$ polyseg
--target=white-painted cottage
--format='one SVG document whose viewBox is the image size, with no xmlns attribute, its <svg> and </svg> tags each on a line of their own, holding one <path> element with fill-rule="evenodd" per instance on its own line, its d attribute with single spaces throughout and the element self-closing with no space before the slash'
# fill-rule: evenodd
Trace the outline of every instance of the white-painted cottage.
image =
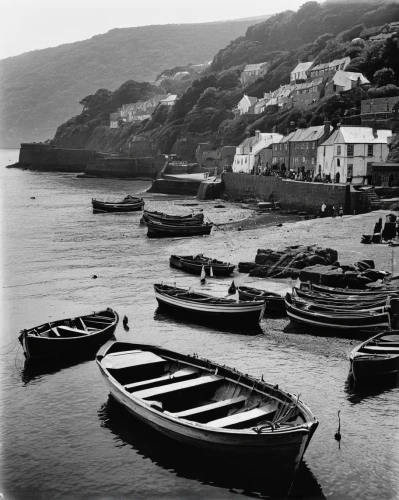
<svg viewBox="0 0 399 500">
<path fill-rule="evenodd" d="M 254 167 L 261 170 L 266 168 L 267 157 L 270 156 L 271 160 L 272 151 L 271 148 L 273 143 L 279 142 L 284 137 L 280 134 L 274 133 L 261 133 L 258 129 L 253 136 L 247 138 L 236 148 L 236 152 L 233 163 L 233 172 L 253 173 Z M 270 149 L 270 155 L 265 154 L 265 149 Z"/>
<path fill-rule="evenodd" d="M 314 64 L 314 62 L 306 62 L 298 61 L 297 65 L 293 70 L 290 75 L 290 80 L 291 84 L 295 84 L 297 80 L 306 80 L 308 79 L 308 75 L 310 70 Z"/>
<path fill-rule="evenodd" d="M 349 182 L 353 184 L 368 184 L 371 180 L 373 162 L 385 162 L 389 152 L 388 147 L 388 138 L 392 136 L 392 131 L 384 129 L 374 129 L 370 127 L 346 126 L 340 126 L 318 147 L 317 156 L 317 161 L 318 169 L 322 176 L 332 180 L 334 182 L 344 183 Z"/>
<path fill-rule="evenodd" d="M 258 100 L 256 97 L 252 97 L 245 94 L 244 94 L 242 98 L 238 103 L 237 106 L 234 111 L 236 115 L 241 115 L 249 113 L 254 113 L 254 107 Z"/>
</svg>

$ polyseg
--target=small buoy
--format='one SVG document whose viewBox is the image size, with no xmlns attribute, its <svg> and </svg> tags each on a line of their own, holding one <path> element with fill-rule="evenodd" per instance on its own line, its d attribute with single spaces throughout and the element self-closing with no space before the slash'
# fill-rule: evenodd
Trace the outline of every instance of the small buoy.
<svg viewBox="0 0 399 500">
<path fill-rule="evenodd" d="M 123 319 L 123 326 L 128 329 L 130 327 L 126 326 L 128 325 L 128 317 L 125 315 Z"/>
<path fill-rule="evenodd" d="M 31 197 L 31 199 L 35 199 L 35 197 Z"/>
<path fill-rule="evenodd" d="M 97 279 L 97 275 L 93 275 L 92 278 L 93 279 Z"/>
<path fill-rule="evenodd" d="M 240 225 L 237 229 L 237 231 L 242 231 L 242 227 Z"/>
</svg>

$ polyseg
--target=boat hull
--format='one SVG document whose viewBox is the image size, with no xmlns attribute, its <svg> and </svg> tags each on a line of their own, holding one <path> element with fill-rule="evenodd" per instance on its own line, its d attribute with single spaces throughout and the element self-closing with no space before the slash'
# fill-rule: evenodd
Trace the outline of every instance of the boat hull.
<svg viewBox="0 0 399 500">
<path fill-rule="evenodd" d="M 181 443 L 203 449 L 210 452 L 249 457 L 262 458 L 262 461 L 270 459 L 274 462 L 281 460 L 285 465 L 289 465 L 296 469 L 318 425 L 317 421 L 307 406 L 297 398 L 265 383 L 227 367 L 218 365 L 208 360 L 177 353 L 153 346 L 120 342 L 108 342 L 97 354 L 96 361 L 107 386 L 112 397 L 136 418 L 161 433 Z M 253 428 L 239 429 L 231 429 L 194 422 L 176 416 L 172 413 L 160 411 L 158 407 L 152 405 L 153 401 L 143 399 L 128 391 L 107 369 L 107 361 L 103 364 L 103 359 L 107 360 L 108 351 L 126 353 L 135 349 L 148 351 L 167 359 L 172 359 L 181 366 L 188 366 L 205 370 L 210 373 L 217 373 L 222 379 L 246 387 L 250 394 L 260 391 L 264 395 L 268 394 L 289 405 L 296 404 L 307 422 L 297 426 L 278 427 L 273 430 L 269 428 L 264 432 L 255 432 Z M 118 343 L 116 351 L 112 348 Z"/>
<path fill-rule="evenodd" d="M 176 311 L 182 311 L 187 314 L 188 313 L 197 317 L 211 319 L 226 322 L 260 322 L 263 317 L 266 305 L 257 303 L 253 305 L 249 303 L 240 305 L 217 305 L 213 304 L 197 303 L 186 301 L 185 302 L 175 297 L 162 294 L 155 290 L 155 296 L 160 306 Z"/>
<path fill-rule="evenodd" d="M 267 455 L 276 460 L 282 460 L 292 462 L 297 467 L 315 430 L 313 427 L 311 431 L 303 430 L 294 434 L 268 435 L 255 433 L 244 436 L 240 433 L 232 434 L 227 438 L 223 433 L 200 429 L 189 428 L 182 422 L 175 422 L 159 412 L 153 411 L 140 403 L 136 402 L 121 390 L 109 379 L 100 366 L 103 377 L 112 397 L 126 409 L 136 418 L 161 433 L 181 443 L 219 453 L 252 456 L 262 456 Z"/>
<path fill-rule="evenodd" d="M 286 314 L 285 302 L 283 297 L 274 297 L 268 296 L 264 297 L 260 295 L 253 294 L 249 292 L 238 287 L 238 295 L 240 300 L 246 301 L 261 300 L 265 302 L 266 306 L 266 312 L 273 312 L 282 314 Z"/>
<path fill-rule="evenodd" d="M 178 226 L 167 224 L 157 223 L 147 220 L 147 226 L 148 230 L 147 235 L 150 238 L 175 237 L 186 237 L 204 235 L 210 235 L 213 225 L 211 224 L 202 225 L 186 226 Z"/>
<path fill-rule="evenodd" d="M 49 338 L 26 336 L 22 336 L 21 341 L 26 359 L 31 361 L 35 361 L 69 360 L 73 358 L 77 358 L 84 357 L 90 354 L 94 354 L 103 344 L 113 338 L 117 323 L 113 324 L 97 333 L 82 337 L 72 338 Z"/>
<path fill-rule="evenodd" d="M 92 199 L 92 203 L 93 209 L 93 213 L 105 213 L 126 212 L 141 211 L 144 206 L 144 201 L 141 199 L 137 199 L 139 200 L 134 202 L 128 203 L 129 202 L 121 203 L 117 203 L 103 202 Z"/>
<path fill-rule="evenodd" d="M 386 312 L 379 314 L 367 316 L 344 316 L 346 315 L 332 317 L 326 314 L 320 314 L 315 312 L 311 312 L 298 308 L 286 301 L 285 302 L 287 314 L 292 321 L 328 329 L 353 330 L 372 330 L 378 328 L 385 329 L 390 327 L 390 315 Z"/>
<path fill-rule="evenodd" d="M 234 265 L 223 264 L 219 264 L 215 263 L 210 265 L 199 261 L 196 263 L 186 259 L 175 256 L 170 256 L 170 265 L 174 267 L 195 275 L 200 275 L 203 267 L 207 276 L 211 275 L 210 274 L 210 270 L 212 267 L 212 272 L 214 276 L 228 276 L 234 271 L 235 267 Z"/>
<path fill-rule="evenodd" d="M 397 355 L 383 355 L 375 356 L 371 355 L 363 356 L 364 355 L 355 356 L 350 359 L 351 367 L 351 371 L 356 379 L 361 378 L 367 378 L 367 379 L 386 376 L 390 376 L 399 373 L 399 354 Z"/>
</svg>

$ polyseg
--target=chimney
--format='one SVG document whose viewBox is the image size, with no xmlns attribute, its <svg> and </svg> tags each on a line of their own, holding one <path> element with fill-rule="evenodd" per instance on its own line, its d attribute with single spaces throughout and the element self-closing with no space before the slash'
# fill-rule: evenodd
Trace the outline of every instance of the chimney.
<svg viewBox="0 0 399 500">
<path fill-rule="evenodd" d="M 336 128 L 337 129 L 339 129 L 340 128 L 342 124 L 341 123 L 337 123 Z"/>
<path fill-rule="evenodd" d="M 298 64 L 301 64 L 302 62 L 302 60 L 300 59 L 298 59 Z"/>
<path fill-rule="evenodd" d="M 327 120 L 325 120 L 324 123 L 324 134 L 329 134 L 330 132 L 330 130 L 331 122 Z"/>
<path fill-rule="evenodd" d="M 372 133 L 374 138 L 378 138 L 378 134 L 377 125 L 375 122 L 372 129 Z"/>
<path fill-rule="evenodd" d="M 255 133 L 256 140 L 259 141 L 260 130 L 256 130 Z"/>
</svg>

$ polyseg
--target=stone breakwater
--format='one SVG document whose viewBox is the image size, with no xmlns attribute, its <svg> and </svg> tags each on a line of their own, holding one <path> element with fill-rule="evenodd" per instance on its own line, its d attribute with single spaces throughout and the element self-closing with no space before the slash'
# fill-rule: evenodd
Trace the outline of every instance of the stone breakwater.
<svg viewBox="0 0 399 500">
<path fill-rule="evenodd" d="M 330 248 L 324 248 L 317 245 L 294 245 L 278 251 L 270 249 L 258 249 L 254 262 L 239 262 L 239 272 L 248 273 L 250 277 L 273 278 L 289 278 L 294 279 L 298 278 L 303 282 L 308 282 L 336 287 L 347 287 L 357 289 L 373 286 L 379 286 L 383 280 L 390 273 L 375 270 L 374 260 L 364 259 L 351 264 L 341 265 L 338 260 L 338 252 Z"/>
</svg>

